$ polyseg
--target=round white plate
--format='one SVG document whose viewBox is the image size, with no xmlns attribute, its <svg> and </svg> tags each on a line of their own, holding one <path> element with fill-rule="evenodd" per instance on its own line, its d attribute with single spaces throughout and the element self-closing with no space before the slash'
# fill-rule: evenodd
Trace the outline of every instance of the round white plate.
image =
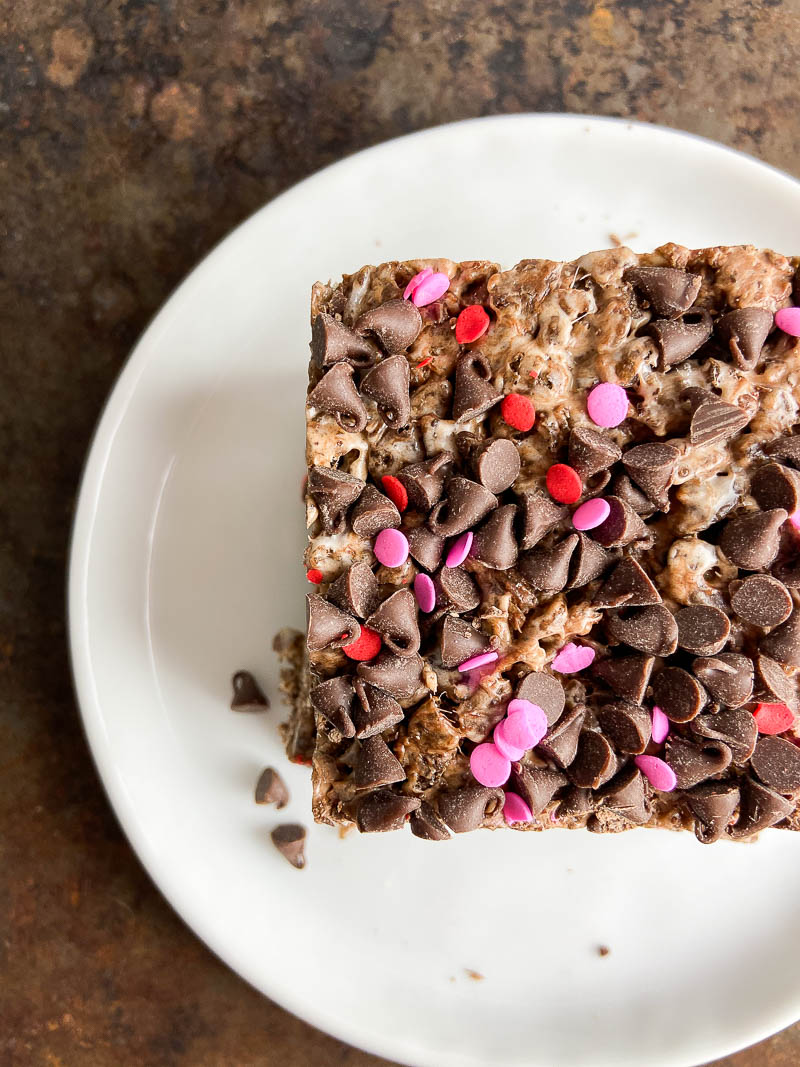
<svg viewBox="0 0 800 1067">
<path fill-rule="evenodd" d="M 672 239 L 692 246 L 745 242 L 800 251 L 800 185 L 785 175 L 709 142 L 660 128 L 574 116 L 521 115 L 468 122 L 406 137 L 356 155 L 304 181 L 240 226 L 182 284 L 141 339 L 110 397 L 87 463 L 74 530 L 69 588 L 70 630 L 75 680 L 89 740 L 110 799 L 136 851 L 167 898 L 212 949 L 259 989 L 308 1021 L 358 1046 L 416 1066 L 695 1064 L 756 1041 L 800 1015 L 800 926 L 795 920 L 800 887 L 800 835 L 768 831 L 756 845 L 700 846 L 692 836 L 640 830 L 615 837 L 557 831 L 540 835 L 475 833 L 439 845 L 419 841 L 408 833 L 340 838 L 333 828 L 311 827 L 306 871 L 294 871 L 271 846 L 267 833 L 282 817 L 309 822 L 309 771 L 286 763 L 276 728 L 282 717 L 271 638 L 283 624 L 303 625 L 303 529 L 300 499 L 310 286 L 370 262 L 420 256 L 487 257 L 509 266 L 524 257 L 568 258 L 609 244 L 613 232 L 641 251 Z M 266 717 L 228 711 L 230 675 L 247 666 L 263 681 L 274 705 Z M 256 807 L 251 797 L 256 775 L 268 763 L 281 768 L 293 795 L 287 811 Z"/>
</svg>

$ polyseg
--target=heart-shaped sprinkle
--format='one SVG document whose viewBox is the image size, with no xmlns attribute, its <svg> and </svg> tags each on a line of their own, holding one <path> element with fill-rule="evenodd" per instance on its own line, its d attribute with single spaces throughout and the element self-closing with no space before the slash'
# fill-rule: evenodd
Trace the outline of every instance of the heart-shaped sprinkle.
<svg viewBox="0 0 800 1067">
<path fill-rule="evenodd" d="M 494 651 L 490 651 L 474 656 L 458 665 L 458 671 L 465 673 L 474 671 L 491 663 L 498 659 L 498 652 Z"/>
<path fill-rule="evenodd" d="M 794 714 L 785 703 L 759 703 L 753 714 L 760 734 L 770 735 L 783 733 L 794 725 L 795 718 Z"/>
<path fill-rule="evenodd" d="M 456 341 L 460 344 L 466 344 L 471 343 L 480 338 L 488 329 L 490 322 L 488 314 L 481 305 L 472 305 L 463 309 L 456 320 L 455 333 Z"/>
<path fill-rule="evenodd" d="M 473 544 L 474 536 L 473 531 L 466 531 L 457 538 L 449 549 L 446 559 L 446 567 L 453 568 L 460 566 L 468 556 Z"/>
<path fill-rule="evenodd" d="M 408 503 L 408 494 L 406 489 L 397 477 L 392 475 L 384 475 L 381 480 L 384 493 L 385 493 L 401 513 L 406 510 Z"/>
<path fill-rule="evenodd" d="M 628 409 L 628 398 L 626 392 L 621 386 L 611 383 L 600 383 L 591 390 L 587 398 L 587 410 L 590 417 L 596 425 L 609 428 L 618 426 L 626 418 Z"/>
<path fill-rule="evenodd" d="M 670 721 L 660 707 L 654 705 L 652 712 L 651 738 L 655 743 L 660 744 L 664 742 L 669 734 L 670 730 Z"/>
<path fill-rule="evenodd" d="M 476 746 L 470 757 L 470 768 L 474 777 L 480 784 L 490 788 L 502 786 L 508 780 L 511 770 L 511 761 L 503 755 L 493 743 L 489 742 Z"/>
<path fill-rule="evenodd" d="M 579 506 L 573 514 L 572 518 L 574 529 L 581 531 L 588 531 L 602 524 L 608 517 L 610 513 L 610 504 L 604 499 L 599 497 L 588 500 Z"/>
<path fill-rule="evenodd" d="M 576 673 L 591 665 L 595 658 L 595 650 L 588 646 L 579 645 L 573 642 L 568 642 L 557 654 L 551 664 L 551 668 L 558 673 L 567 674 Z"/>
<path fill-rule="evenodd" d="M 505 719 L 495 726 L 493 733 L 493 742 L 500 752 L 507 758 L 513 762 L 520 761 L 525 754 L 526 750 L 525 748 L 516 747 L 506 739 L 504 730 L 507 720 Z"/>
<path fill-rule="evenodd" d="M 406 287 L 403 294 L 403 299 L 408 299 L 425 279 L 433 274 L 432 268 L 426 267 L 411 278 Z"/>
<path fill-rule="evenodd" d="M 415 578 L 414 583 L 414 590 L 417 601 L 421 611 L 427 614 L 434 610 L 436 603 L 436 595 L 434 583 L 428 574 L 419 573 Z"/>
<path fill-rule="evenodd" d="M 663 760 L 657 757 L 648 755 L 640 755 L 635 757 L 634 761 L 636 765 L 649 781 L 654 788 L 662 792 L 669 792 L 675 789 L 677 782 L 676 775 L 670 766 Z"/>
<path fill-rule="evenodd" d="M 531 810 L 525 801 L 518 794 L 506 791 L 503 810 L 504 817 L 507 824 L 511 825 L 515 823 L 524 823 L 532 821 L 533 817 Z"/>
<path fill-rule="evenodd" d="M 388 528 L 381 531 L 376 537 L 373 549 L 375 556 L 382 565 L 389 567 L 398 567 L 405 563 L 408 557 L 409 549 L 408 540 L 400 530 Z"/>
<path fill-rule="evenodd" d="M 800 307 L 790 307 L 781 309 L 775 314 L 775 325 L 785 333 L 791 336 L 800 336 Z"/>
<path fill-rule="evenodd" d="M 582 485 L 580 477 L 574 469 L 566 464 L 559 463 L 551 466 L 548 470 L 546 476 L 546 485 L 551 497 L 560 503 L 569 504 L 577 502 L 582 492 Z"/>
<path fill-rule="evenodd" d="M 504 730 L 504 735 L 511 743 L 527 750 L 538 745 L 547 732 L 548 722 L 546 714 L 542 708 L 528 700 L 517 698 L 510 701 L 507 710 L 507 717 Z"/>
<path fill-rule="evenodd" d="M 450 280 L 447 274 L 438 272 L 429 274 L 418 283 L 410 296 L 415 306 L 420 307 L 425 306 L 440 298 L 450 288 Z"/>
</svg>

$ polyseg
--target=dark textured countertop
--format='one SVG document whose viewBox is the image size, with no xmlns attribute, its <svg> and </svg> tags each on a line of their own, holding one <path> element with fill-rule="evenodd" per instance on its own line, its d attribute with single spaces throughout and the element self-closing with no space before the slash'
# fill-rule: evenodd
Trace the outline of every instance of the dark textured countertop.
<svg viewBox="0 0 800 1067">
<path fill-rule="evenodd" d="M 175 1064 L 376 1065 L 381 1061 L 316 1032 L 255 993 L 212 956 L 180 922 L 150 883 L 117 826 L 97 780 L 80 728 L 69 677 L 63 603 L 64 567 L 71 512 L 83 457 L 106 394 L 139 332 L 182 276 L 228 230 L 288 185 L 346 153 L 411 130 L 469 116 L 528 110 L 596 112 L 659 122 L 713 137 L 796 173 L 800 171 L 799 0 L 630 0 L 448 4 L 438 0 L 408 4 L 334 0 L 22 0 L 0 7 L 0 375 L 0 485 L 0 994 L 0 1062 L 11 1065 Z M 800 1062 L 799 1026 L 723 1062 L 728 1067 L 789 1067 Z"/>
</svg>

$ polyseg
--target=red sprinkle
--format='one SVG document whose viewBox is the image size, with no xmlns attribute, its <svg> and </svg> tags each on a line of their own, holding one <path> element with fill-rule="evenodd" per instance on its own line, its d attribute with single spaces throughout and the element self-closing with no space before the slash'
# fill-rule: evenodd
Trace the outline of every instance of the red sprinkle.
<svg viewBox="0 0 800 1067">
<path fill-rule="evenodd" d="M 290 762 L 301 765 L 308 766 L 312 766 L 312 759 L 301 754 L 297 754 L 290 757 L 289 756 Z"/>
<path fill-rule="evenodd" d="M 547 471 L 546 480 L 547 489 L 553 499 L 560 503 L 569 504 L 575 503 L 580 497 L 582 492 L 582 485 L 580 477 L 573 468 L 565 464 L 559 463 L 551 466 Z"/>
<path fill-rule="evenodd" d="M 324 577 L 321 571 L 315 568 L 307 570 L 306 574 L 307 580 L 313 584 L 318 585 L 323 581 Z"/>
<path fill-rule="evenodd" d="M 396 476 L 388 475 L 382 476 L 382 485 L 385 493 L 398 509 L 401 513 L 408 507 L 408 495 L 406 489 Z"/>
<path fill-rule="evenodd" d="M 538 370 L 532 370 L 529 372 L 529 376 L 533 378 L 538 378 L 539 374 Z"/>
<path fill-rule="evenodd" d="M 417 364 L 417 368 L 421 368 L 431 363 L 433 358 L 432 356 L 428 356 L 423 359 Z"/>
<path fill-rule="evenodd" d="M 343 651 L 350 659 L 358 661 L 367 661 L 372 659 L 379 653 L 382 643 L 380 635 L 370 628 L 362 625 L 360 637 L 355 641 L 343 647 Z"/>
<path fill-rule="evenodd" d="M 466 344 L 476 341 L 487 331 L 490 321 L 488 314 L 481 305 L 472 305 L 463 309 L 457 319 L 455 329 L 455 339 L 460 344 Z"/>
<path fill-rule="evenodd" d="M 531 400 L 526 395 L 512 393 L 505 396 L 501 404 L 501 414 L 506 423 L 514 429 L 524 432 L 531 430 L 534 425 L 536 415 L 534 406 Z"/>
<path fill-rule="evenodd" d="M 795 715 L 785 703 L 759 703 L 753 713 L 757 724 L 759 733 L 768 735 L 782 733 L 791 728 L 794 723 Z"/>
</svg>

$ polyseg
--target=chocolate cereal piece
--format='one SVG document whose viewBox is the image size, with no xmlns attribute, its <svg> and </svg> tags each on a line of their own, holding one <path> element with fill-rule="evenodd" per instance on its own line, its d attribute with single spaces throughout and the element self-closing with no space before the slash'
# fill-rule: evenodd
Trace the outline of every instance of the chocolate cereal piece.
<svg viewBox="0 0 800 1067">
<path fill-rule="evenodd" d="M 729 589 L 731 593 L 731 607 L 742 620 L 756 626 L 767 628 L 776 626 L 785 621 L 791 613 L 793 604 L 790 594 L 784 585 L 769 575 L 752 575 L 739 582 L 733 583 Z"/>
<path fill-rule="evenodd" d="M 278 809 L 284 808 L 290 800 L 288 788 L 278 772 L 273 767 L 267 767 L 261 772 L 255 787 L 255 803 L 262 805 L 275 804 Z"/>
<path fill-rule="evenodd" d="M 280 825 L 273 829 L 270 836 L 275 847 L 295 869 L 302 869 L 306 866 L 305 849 L 306 830 L 301 824 L 290 823 Z"/>
<path fill-rule="evenodd" d="M 230 705 L 232 711 L 242 712 L 263 711 L 270 707 L 268 699 L 252 674 L 246 670 L 238 670 L 232 677 L 232 697 Z"/>
</svg>

